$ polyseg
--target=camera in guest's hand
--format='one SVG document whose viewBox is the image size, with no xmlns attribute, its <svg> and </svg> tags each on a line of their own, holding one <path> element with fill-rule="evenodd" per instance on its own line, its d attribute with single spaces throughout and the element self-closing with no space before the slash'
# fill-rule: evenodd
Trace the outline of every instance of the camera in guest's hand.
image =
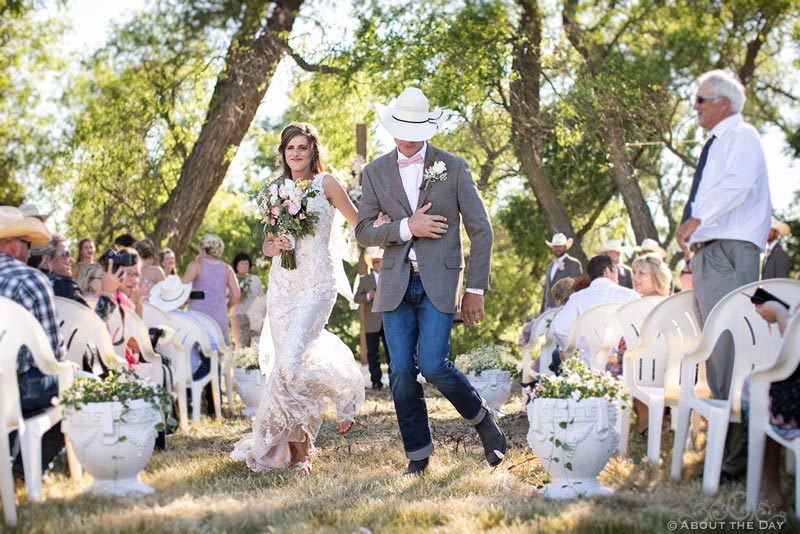
<svg viewBox="0 0 800 534">
<path fill-rule="evenodd" d="M 110 261 L 113 266 L 111 271 L 116 273 L 121 267 L 135 266 L 138 262 L 138 255 L 126 252 L 117 252 L 111 249 L 109 249 L 99 257 L 98 263 L 106 269 Z"/>
</svg>

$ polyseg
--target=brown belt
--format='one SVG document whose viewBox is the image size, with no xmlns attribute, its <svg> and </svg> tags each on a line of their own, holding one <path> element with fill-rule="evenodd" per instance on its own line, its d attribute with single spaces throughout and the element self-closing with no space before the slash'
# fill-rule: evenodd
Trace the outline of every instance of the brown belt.
<svg viewBox="0 0 800 534">
<path fill-rule="evenodd" d="M 414 260 L 409 260 L 410 265 L 412 274 L 419 274 L 419 271 L 418 262 Z"/>
<path fill-rule="evenodd" d="M 713 239 L 703 242 L 698 242 L 690 244 L 689 247 L 692 252 L 697 252 L 702 249 L 718 241 L 717 239 Z"/>
</svg>

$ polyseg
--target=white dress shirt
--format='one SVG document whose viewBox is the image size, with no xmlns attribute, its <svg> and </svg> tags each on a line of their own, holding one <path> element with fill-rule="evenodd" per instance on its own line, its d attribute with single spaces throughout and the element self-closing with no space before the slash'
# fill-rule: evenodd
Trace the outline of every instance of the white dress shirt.
<svg viewBox="0 0 800 534">
<path fill-rule="evenodd" d="M 710 148 L 695 200 L 691 207 L 691 216 L 702 221 L 689 239 L 689 243 L 702 242 L 717 239 L 741 240 L 753 243 L 763 250 L 771 221 L 771 205 L 768 176 L 761 140 L 757 131 L 743 120 L 741 114 L 735 114 L 720 121 L 708 134 L 717 136 Z"/>
<path fill-rule="evenodd" d="M 562 254 L 562 255 L 554 259 L 551 266 L 549 273 L 549 278 L 551 282 L 552 282 L 558 269 L 561 268 L 563 269 L 564 262 L 566 258 L 566 254 Z"/>
<path fill-rule="evenodd" d="M 572 294 L 567 302 L 551 324 L 551 333 L 562 350 L 567 346 L 571 327 L 580 315 L 597 306 L 612 303 L 623 303 L 639 299 L 641 297 L 634 290 L 623 287 L 606 277 L 599 277 L 592 281 L 589 286 Z M 589 365 L 589 356 L 584 349 L 580 357 Z"/>
</svg>

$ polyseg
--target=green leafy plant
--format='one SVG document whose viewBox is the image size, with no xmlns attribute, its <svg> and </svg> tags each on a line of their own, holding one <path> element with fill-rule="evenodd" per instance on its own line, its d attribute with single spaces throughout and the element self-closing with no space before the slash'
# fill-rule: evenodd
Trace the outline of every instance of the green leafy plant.
<svg viewBox="0 0 800 534">
<path fill-rule="evenodd" d="M 231 362 L 236 368 L 240 368 L 246 370 L 260 370 L 259 359 L 259 348 L 255 344 L 248 347 L 237 347 L 230 355 Z"/>
<path fill-rule="evenodd" d="M 519 374 L 519 363 L 511 354 L 509 349 L 501 345 L 492 344 L 480 345 L 477 349 L 472 351 L 458 355 L 455 359 L 455 364 L 462 372 L 466 374 L 471 372 L 478 376 L 484 371 L 489 370 L 501 370 L 509 372 L 513 377 Z"/>
<path fill-rule="evenodd" d="M 125 417 L 131 410 L 133 400 L 142 400 L 164 415 L 161 422 L 156 424 L 155 428 L 160 431 L 177 426 L 177 422 L 170 414 L 172 403 L 172 395 L 164 390 L 161 386 L 139 377 L 129 370 L 110 371 L 105 379 L 101 380 L 92 378 L 76 377 L 71 385 L 62 394 L 58 403 L 67 409 L 78 411 L 87 403 L 119 402 L 123 407 L 119 417 L 115 422 L 125 422 Z"/>
</svg>

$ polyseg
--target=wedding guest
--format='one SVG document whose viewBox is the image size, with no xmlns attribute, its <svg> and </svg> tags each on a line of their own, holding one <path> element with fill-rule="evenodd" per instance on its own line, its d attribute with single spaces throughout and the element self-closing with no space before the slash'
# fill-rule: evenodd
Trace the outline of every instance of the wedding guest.
<svg viewBox="0 0 800 534">
<path fill-rule="evenodd" d="M 577 277 L 584 273 L 580 261 L 567 254 L 567 250 L 572 247 L 573 241 L 572 237 L 568 239 L 563 233 L 558 233 L 553 236 L 552 242 L 545 240 L 545 243 L 551 248 L 554 258 L 545 271 L 545 284 L 543 300 L 539 312 L 543 312 L 551 308 L 556 307 L 551 292 L 552 285 L 560 279 L 570 277 Z"/>
<path fill-rule="evenodd" d="M 597 254 L 605 254 L 611 258 L 614 265 L 617 270 L 619 285 L 633 289 L 633 283 L 632 278 L 633 274 L 631 268 L 620 261 L 622 255 L 624 251 L 620 239 L 611 239 L 604 242 L 601 248 L 597 250 Z"/>
<path fill-rule="evenodd" d="M 382 373 L 380 362 L 380 345 L 382 342 L 386 357 L 387 365 L 391 364 L 391 359 L 383 329 L 382 314 L 373 312 L 372 307 L 378 282 L 383 254 L 383 250 L 379 247 L 367 247 L 364 254 L 364 261 L 371 267 L 371 271 L 359 278 L 358 288 L 354 296 L 355 302 L 359 303 L 364 313 L 363 327 L 366 339 L 368 365 L 372 389 L 379 389 L 383 388 Z"/>
<path fill-rule="evenodd" d="M 166 247 L 162 247 L 159 252 L 159 262 L 164 272 L 167 276 L 171 274 L 177 274 L 176 263 L 176 258 L 174 253 L 171 248 Z"/>
<path fill-rule="evenodd" d="M 146 281 L 151 287 L 157 283 L 164 280 L 166 276 L 160 265 L 156 265 L 156 248 L 152 240 L 148 239 L 144 239 L 134 243 L 133 248 L 138 252 L 141 263 L 141 273 L 140 284 Z"/>
<path fill-rule="evenodd" d="M 226 345 L 230 345 L 230 327 L 228 313 L 228 309 L 240 303 L 240 292 L 235 273 L 232 268 L 220 259 L 224 250 L 224 242 L 216 234 L 205 234 L 200 238 L 199 247 L 199 253 L 196 259 L 191 262 L 182 278 L 183 283 L 192 283 L 192 291 L 203 292 L 203 298 L 190 301 L 188 307 L 189 311 L 198 311 L 209 316 L 217 322 L 224 337 Z"/>
<path fill-rule="evenodd" d="M 709 133 L 699 158 L 689 197 L 685 206 L 680 225 L 676 231 L 676 241 L 684 251 L 691 250 L 693 255 L 690 265 L 694 278 L 694 306 L 702 326 L 716 304 L 728 293 L 759 278 L 760 255 L 769 232 L 772 213 L 768 172 L 763 146 L 757 129 L 744 121 L 741 113 L 746 100 L 744 87 L 735 77 L 721 70 L 711 70 L 700 77 L 694 104 L 698 125 Z M 706 363 L 707 378 L 713 399 L 727 399 L 731 389 L 734 351 L 732 336 L 723 334 Z M 740 423 L 731 423 L 727 431 L 721 482 L 734 480 L 745 472 L 747 460 L 746 446 Z"/>
<path fill-rule="evenodd" d="M 667 252 L 664 248 L 660 246 L 656 240 L 649 238 L 645 238 L 639 246 L 635 247 L 634 250 L 637 251 L 640 256 L 650 253 L 655 253 L 662 257 L 662 259 L 666 258 Z"/>
<path fill-rule="evenodd" d="M 790 278 L 791 261 L 787 252 L 781 243 L 779 237 L 790 234 L 790 226 L 772 216 L 762 267 L 762 279 L 779 278 Z"/>
<path fill-rule="evenodd" d="M 263 300 L 263 286 L 258 276 L 249 273 L 252 263 L 250 255 L 244 252 L 239 252 L 232 262 L 232 266 L 235 271 L 236 278 L 239 288 L 241 302 L 237 305 L 232 307 L 231 314 L 233 328 L 234 342 L 237 347 L 247 347 L 251 345 L 253 336 L 259 336 L 260 328 L 256 331 L 256 325 L 252 325 L 249 314 L 253 307 Z"/>
<path fill-rule="evenodd" d="M 89 238 L 82 238 L 78 244 L 78 253 L 77 257 L 78 261 L 73 265 L 72 269 L 74 278 L 78 278 L 82 269 L 86 266 L 97 262 L 95 242 Z"/>
<path fill-rule="evenodd" d="M 94 298 L 98 296 L 102 287 L 102 282 L 104 275 L 104 268 L 97 263 L 86 264 L 81 270 L 80 273 L 76 279 L 76 282 L 83 296 L 87 298 Z"/>
</svg>

